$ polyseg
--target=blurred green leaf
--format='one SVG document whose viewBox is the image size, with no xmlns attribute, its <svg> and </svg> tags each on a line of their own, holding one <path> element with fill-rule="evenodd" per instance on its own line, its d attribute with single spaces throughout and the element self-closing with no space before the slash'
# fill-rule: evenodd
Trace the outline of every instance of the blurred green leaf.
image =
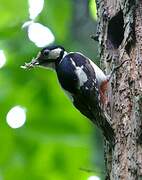
<svg viewBox="0 0 142 180">
<path fill-rule="evenodd" d="M 1 0 L 0 11 L 0 17 L 2 17 L 0 23 L 0 35 L 1 39 L 4 35 L 4 38 L 7 34 L 9 37 L 9 35 L 17 31 L 17 23 L 19 26 L 19 22 L 21 24 L 23 23 L 26 18 L 27 20 L 28 12 L 28 4 L 26 0 L 21 1 L 17 0 L 11 1 L 5 0 Z"/>
<path fill-rule="evenodd" d="M 63 1 L 65 0 L 55 1 L 46 0 L 45 3 L 44 10 L 43 8 L 43 13 L 40 14 L 39 20 L 52 29 L 57 40 L 61 43 L 69 37 L 69 34 L 71 26 L 70 21 L 71 23 L 72 17 L 72 2 L 69 0 Z"/>
<path fill-rule="evenodd" d="M 89 7 L 90 5 L 90 13 L 92 17 L 96 20 L 97 20 L 97 11 L 96 4 L 95 0 L 90 0 Z"/>
</svg>

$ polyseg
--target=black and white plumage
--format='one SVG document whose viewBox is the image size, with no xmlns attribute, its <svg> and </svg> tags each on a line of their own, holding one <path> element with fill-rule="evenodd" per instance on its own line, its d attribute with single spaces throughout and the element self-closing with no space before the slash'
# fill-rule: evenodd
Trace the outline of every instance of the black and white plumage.
<svg viewBox="0 0 142 180">
<path fill-rule="evenodd" d="M 100 68 L 89 59 L 82 54 L 77 52 L 73 52 L 67 53 L 63 47 L 59 46 L 49 46 L 41 50 L 35 59 L 33 59 L 30 63 L 26 63 L 24 67 L 28 68 L 37 67 L 35 66 L 49 67 L 55 70 L 60 84 L 64 91 L 68 94 L 72 101 L 74 105 L 81 113 L 87 117 L 100 128 L 102 129 L 104 135 L 109 142 L 112 143 L 112 139 L 113 137 L 112 132 L 111 134 L 112 129 L 104 114 L 102 106 L 105 102 L 105 93 L 107 82 L 108 82 L 107 77 Z"/>
</svg>

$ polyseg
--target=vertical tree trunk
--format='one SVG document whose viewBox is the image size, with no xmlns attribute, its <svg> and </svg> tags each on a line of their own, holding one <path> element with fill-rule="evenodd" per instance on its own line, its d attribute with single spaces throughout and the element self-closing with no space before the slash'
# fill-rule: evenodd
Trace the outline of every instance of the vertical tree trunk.
<svg viewBox="0 0 142 180">
<path fill-rule="evenodd" d="M 137 180 L 142 179 L 142 0 L 97 0 L 97 7 L 98 11 L 99 23 L 97 33 L 99 41 L 100 47 L 101 66 L 105 69 L 106 73 L 110 72 L 113 67 L 118 65 L 123 62 L 126 61 L 116 72 L 111 80 L 108 95 L 108 101 L 107 110 L 111 117 L 112 121 L 112 126 L 114 130 L 115 134 L 115 144 L 113 149 L 106 148 L 106 161 L 107 175 L 106 179 L 117 180 Z"/>
</svg>

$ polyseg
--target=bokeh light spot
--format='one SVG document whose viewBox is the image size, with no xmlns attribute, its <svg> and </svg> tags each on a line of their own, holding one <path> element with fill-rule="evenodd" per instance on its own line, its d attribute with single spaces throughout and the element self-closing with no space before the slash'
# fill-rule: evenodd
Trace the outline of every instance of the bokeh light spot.
<svg viewBox="0 0 142 180">
<path fill-rule="evenodd" d="M 0 50 L 0 68 L 1 68 L 5 65 L 6 61 L 6 57 L 3 50 Z"/>
<path fill-rule="evenodd" d="M 26 118 L 26 112 L 25 108 L 24 108 L 20 106 L 16 106 L 14 107 L 7 113 L 6 120 L 8 124 L 11 128 L 19 128 L 25 124 Z"/>
<path fill-rule="evenodd" d="M 44 0 L 28 0 L 29 4 L 29 9 L 30 19 L 34 20 L 39 14 L 42 10 L 44 5 Z"/>
<path fill-rule="evenodd" d="M 86 180 L 102 180 L 97 176 L 91 176 Z"/>
<path fill-rule="evenodd" d="M 55 38 L 53 34 L 50 29 L 43 25 L 39 23 L 35 23 L 33 22 L 29 25 L 28 30 L 28 36 L 31 41 L 35 43 L 35 45 L 39 47 L 43 47 L 50 44 L 54 42 Z"/>
</svg>

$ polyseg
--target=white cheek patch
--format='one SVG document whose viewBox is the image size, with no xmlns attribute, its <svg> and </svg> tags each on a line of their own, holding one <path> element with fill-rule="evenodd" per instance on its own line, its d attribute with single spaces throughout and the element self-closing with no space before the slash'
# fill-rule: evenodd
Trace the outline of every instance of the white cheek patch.
<svg viewBox="0 0 142 180">
<path fill-rule="evenodd" d="M 49 52 L 48 59 L 57 59 L 59 57 L 62 50 L 59 48 L 55 49 L 54 49 Z"/>
<path fill-rule="evenodd" d="M 83 70 L 83 66 L 79 67 L 76 67 L 75 72 L 77 74 L 79 81 L 79 87 L 83 86 L 86 81 L 87 83 L 88 79 L 86 74 Z"/>
</svg>

